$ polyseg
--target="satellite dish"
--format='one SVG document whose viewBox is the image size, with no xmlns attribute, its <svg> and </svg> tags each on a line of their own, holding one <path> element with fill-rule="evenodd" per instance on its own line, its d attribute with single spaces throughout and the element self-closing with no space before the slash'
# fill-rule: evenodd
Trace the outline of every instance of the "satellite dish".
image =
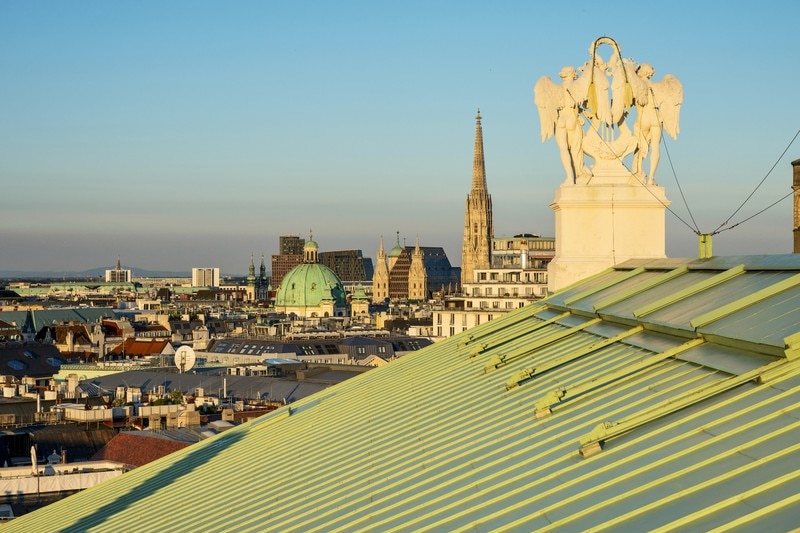
<svg viewBox="0 0 800 533">
<path fill-rule="evenodd" d="M 196 361 L 196 356 L 194 350 L 190 347 L 185 345 L 179 347 L 175 355 L 175 364 L 181 373 L 188 371 L 193 367 Z"/>
</svg>

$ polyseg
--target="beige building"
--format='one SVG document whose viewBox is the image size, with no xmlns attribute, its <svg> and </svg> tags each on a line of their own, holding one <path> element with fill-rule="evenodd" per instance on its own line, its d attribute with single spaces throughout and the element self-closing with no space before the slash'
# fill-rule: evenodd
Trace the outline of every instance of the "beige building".
<svg viewBox="0 0 800 533">
<path fill-rule="evenodd" d="M 475 270 L 489 268 L 491 263 L 491 244 L 493 235 L 491 195 L 488 193 L 486 179 L 481 121 L 481 116 L 479 111 L 476 117 L 476 128 L 474 154 L 472 186 L 466 200 L 464 231 L 462 248 L 461 285 L 472 282 Z"/>
<path fill-rule="evenodd" d="M 541 237 L 531 234 L 522 234 L 512 237 L 495 238 L 492 242 L 492 268 L 474 270 L 472 282 L 462 284 L 462 296 L 446 298 L 440 308 L 433 310 L 433 336 L 441 338 L 449 337 L 475 326 L 491 321 L 499 316 L 524 306 L 547 295 L 547 266 L 555 254 L 555 239 Z"/>
<path fill-rule="evenodd" d="M 376 261 L 375 270 L 373 275 L 372 292 L 373 301 L 377 302 L 381 302 L 389 298 L 389 273 L 386 255 L 382 238 L 381 238 Z"/>
<path fill-rule="evenodd" d="M 220 287 L 220 269 L 215 267 L 197 267 L 192 269 L 192 287 Z"/>
</svg>

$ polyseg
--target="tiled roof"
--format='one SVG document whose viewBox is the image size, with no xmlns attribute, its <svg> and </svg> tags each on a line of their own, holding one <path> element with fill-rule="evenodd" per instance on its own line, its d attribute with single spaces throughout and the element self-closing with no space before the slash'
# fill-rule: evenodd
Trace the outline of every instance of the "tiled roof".
<svg viewBox="0 0 800 533">
<path fill-rule="evenodd" d="M 209 531 L 566 531 L 743 530 L 786 531 L 800 524 L 800 272 L 800 256 L 628 262 L 531 305 L 338 384 L 8 524 L 7 531 L 47 530 L 56 515 L 62 531 L 184 530 L 191 522 Z M 186 489 L 207 487 L 201 505 L 186 505 Z"/>
<path fill-rule="evenodd" d="M 124 354 L 129 357 L 141 357 L 161 354 L 170 343 L 170 340 L 141 340 L 134 338 L 127 338 L 124 342 L 116 346 L 110 353 L 116 355 Z"/>
<path fill-rule="evenodd" d="M 120 432 L 115 436 L 89 460 L 109 460 L 135 466 L 141 466 L 189 446 L 190 443 L 152 437 L 141 432 Z"/>
</svg>

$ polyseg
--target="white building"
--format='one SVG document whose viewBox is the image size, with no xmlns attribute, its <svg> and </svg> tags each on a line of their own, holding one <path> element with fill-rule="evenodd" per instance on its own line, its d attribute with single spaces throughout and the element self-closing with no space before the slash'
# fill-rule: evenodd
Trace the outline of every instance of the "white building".
<svg viewBox="0 0 800 533">
<path fill-rule="evenodd" d="M 116 268 L 114 269 L 105 270 L 105 283 L 130 283 L 132 278 L 132 271 L 128 269 L 122 269 L 119 255 L 117 261 Z"/>
<path fill-rule="evenodd" d="M 477 325 L 482 324 L 547 295 L 547 266 L 555 254 L 555 238 L 544 238 L 531 234 L 521 234 L 513 237 L 492 239 L 492 268 L 473 270 L 473 282 L 463 284 L 461 296 L 447 298 L 439 309 L 433 310 L 433 336 L 440 338 L 450 337 Z"/>
<path fill-rule="evenodd" d="M 220 287 L 220 268 L 192 268 L 192 287 Z"/>
</svg>

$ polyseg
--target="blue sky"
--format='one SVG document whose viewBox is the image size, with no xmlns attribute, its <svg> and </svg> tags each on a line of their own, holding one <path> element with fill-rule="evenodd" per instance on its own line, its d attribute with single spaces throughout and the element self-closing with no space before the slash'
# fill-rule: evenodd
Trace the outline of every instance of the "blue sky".
<svg viewBox="0 0 800 533">
<path fill-rule="evenodd" d="M 0 270 L 79 270 L 122 263 L 146 269 L 190 270 L 194 266 L 220 266 L 225 273 L 245 273 L 250 257 L 277 253 L 278 235 L 313 233 L 322 250 L 359 248 L 374 259 L 381 235 L 390 248 L 398 231 L 405 242 L 444 247 L 453 265 L 459 265 L 465 198 L 470 186 L 476 109 L 482 113 L 488 187 L 493 199 L 496 236 L 527 232 L 554 235 L 554 216 L 549 206 L 563 177 L 554 140 L 542 144 L 532 88 L 538 78 L 587 61 L 590 42 L 605 34 L 616 39 L 624 56 L 654 65 L 657 79 L 670 72 L 681 80 L 685 92 L 679 139 L 668 138 L 657 177 L 678 216 L 691 223 L 678 183 L 702 232 L 710 232 L 733 213 L 763 178 L 765 182 L 730 223 L 741 221 L 783 197 L 791 190 L 791 161 L 800 158 L 800 139 L 781 157 L 800 128 L 800 62 L 796 26 L 800 3 L 765 1 L 740 7 L 732 2 L 569 2 L 396 2 L 150 1 L 130 2 L 0 1 L 0 170 Z M 789 253 L 792 249 L 791 198 L 714 239 L 716 255 Z M 667 255 L 696 256 L 697 238 L 681 221 L 667 213 Z"/>
</svg>

